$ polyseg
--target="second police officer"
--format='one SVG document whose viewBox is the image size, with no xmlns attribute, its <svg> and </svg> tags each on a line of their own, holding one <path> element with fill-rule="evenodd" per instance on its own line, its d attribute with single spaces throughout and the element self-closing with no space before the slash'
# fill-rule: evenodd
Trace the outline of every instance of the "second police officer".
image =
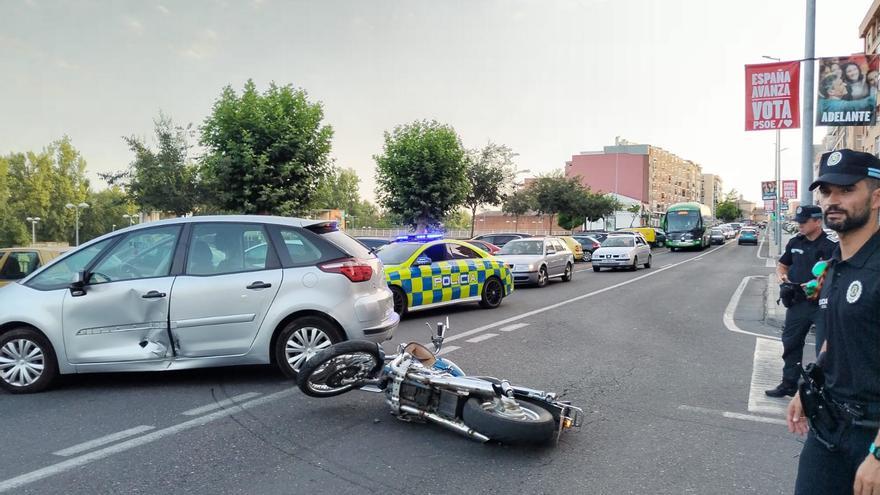
<svg viewBox="0 0 880 495">
<path fill-rule="evenodd" d="M 797 207 L 795 219 L 799 225 L 799 233 L 789 241 L 783 254 L 777 264 L 777 275 L 782 283 L 780 287 L 780 298 L 787 309 L 782 336 L 783 352 L 782 358 L 784 362 L 781 383 L 775 388 L 764 392 L 771 397 L 793 396 L 797 390 L 805 340 L 812 325 L 816 324 L 816 349 L 820 349 L 823 336 L 821 323 L 818 319 L 818 306 L 815 300 L 808 300 L 801 286 L 813 278 L 811 271 L 816 262 L 820 260 L 829 260 L 837 247 L 837 243 L 829 239 L 822 227 L 822 212 L 820 207 L 811 205 Z"/>
</svg>

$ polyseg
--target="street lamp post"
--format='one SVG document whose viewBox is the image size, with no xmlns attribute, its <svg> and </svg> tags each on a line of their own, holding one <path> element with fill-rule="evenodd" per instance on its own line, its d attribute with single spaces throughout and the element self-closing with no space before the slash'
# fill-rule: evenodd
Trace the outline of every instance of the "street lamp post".
<svg viewBox="0 0 880 495">
<path fill-rule="evenodd" d="M 32 226 L 32 245 L 36 245 L 35 234 L 35 224 L 42 220 L 41 219 L 40 217 L 28 217 L 27 216 L 26 221 L 30 222 Z"/>
<path fill-rule="evenodd" d="M 75 242 L 76 246 L 79 246 L 79 224 L 80 210 L 90 207 L 87 203 L 83 202 L 75 205 L 71 203 L 66 204 L 65 207 L 68 209 L 75 209 Z"/>
</svg>

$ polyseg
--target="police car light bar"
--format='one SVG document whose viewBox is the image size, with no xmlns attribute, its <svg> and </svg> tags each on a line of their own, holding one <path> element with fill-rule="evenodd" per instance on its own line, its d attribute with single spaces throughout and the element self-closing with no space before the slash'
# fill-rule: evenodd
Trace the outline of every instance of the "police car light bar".
<svg viewBox="0 0 880 495">
<path fill-rule="evenodd" d="M 443 234 L 413 234 L 396 237 L 396 241 L 401 242 L 426 242 L 441 239 L 443 238 Z"/>
</svg>

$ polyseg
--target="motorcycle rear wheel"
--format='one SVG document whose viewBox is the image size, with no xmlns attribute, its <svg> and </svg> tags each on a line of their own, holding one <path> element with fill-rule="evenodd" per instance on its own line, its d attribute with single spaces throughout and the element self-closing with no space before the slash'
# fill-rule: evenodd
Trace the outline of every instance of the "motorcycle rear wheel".
<svg viewBox="0 0 880 495">
<path fill-rule="evenodd" d="M 556 424 L 551 413 L 539 405 L 528 402 L 517 400 L 520 411 L 510 414 L 496 410 L 492 400 L 485 400 L 473 397 L 469 399 L 465 404 L 462 414 L 464 422 L 473 429 L 495 441 L 511 445 L 540 444 L 550 442 L 556 436 Z"/>
<path fill-rule="evenodd" d="M 378 344 L 364 341 L 345 341 L 333 345 L 310 358 L 301 368 L 298 374 L 297 384 L 301 391 L 307 395 L 320 398 L 336 396 L 361 387 L 364 381 L 375 377 L 381 370 L 384 363 Z"/>
</svg>

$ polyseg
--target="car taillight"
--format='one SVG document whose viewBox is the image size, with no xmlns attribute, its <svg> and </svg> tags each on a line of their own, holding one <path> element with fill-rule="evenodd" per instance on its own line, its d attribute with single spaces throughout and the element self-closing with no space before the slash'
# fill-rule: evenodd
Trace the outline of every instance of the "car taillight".
<svg viewBox="0 0 880 495">
<path fill-rule="evenodd" d="M 594 250 L 599 248 L 602 245 L 599 243 L 595 243 L 594 241 L 593 246 L 593 248 Z"/>
<path fill-rule="evenodd" d="M 345 258 L 317 265 L 319 269 L 328 273 L 338 273 L 343 275 L 353 282 L 361 282 L 370 280 L 373 273 L 373 268 L 367 261 L 354 258 Z"/>
</svg>

